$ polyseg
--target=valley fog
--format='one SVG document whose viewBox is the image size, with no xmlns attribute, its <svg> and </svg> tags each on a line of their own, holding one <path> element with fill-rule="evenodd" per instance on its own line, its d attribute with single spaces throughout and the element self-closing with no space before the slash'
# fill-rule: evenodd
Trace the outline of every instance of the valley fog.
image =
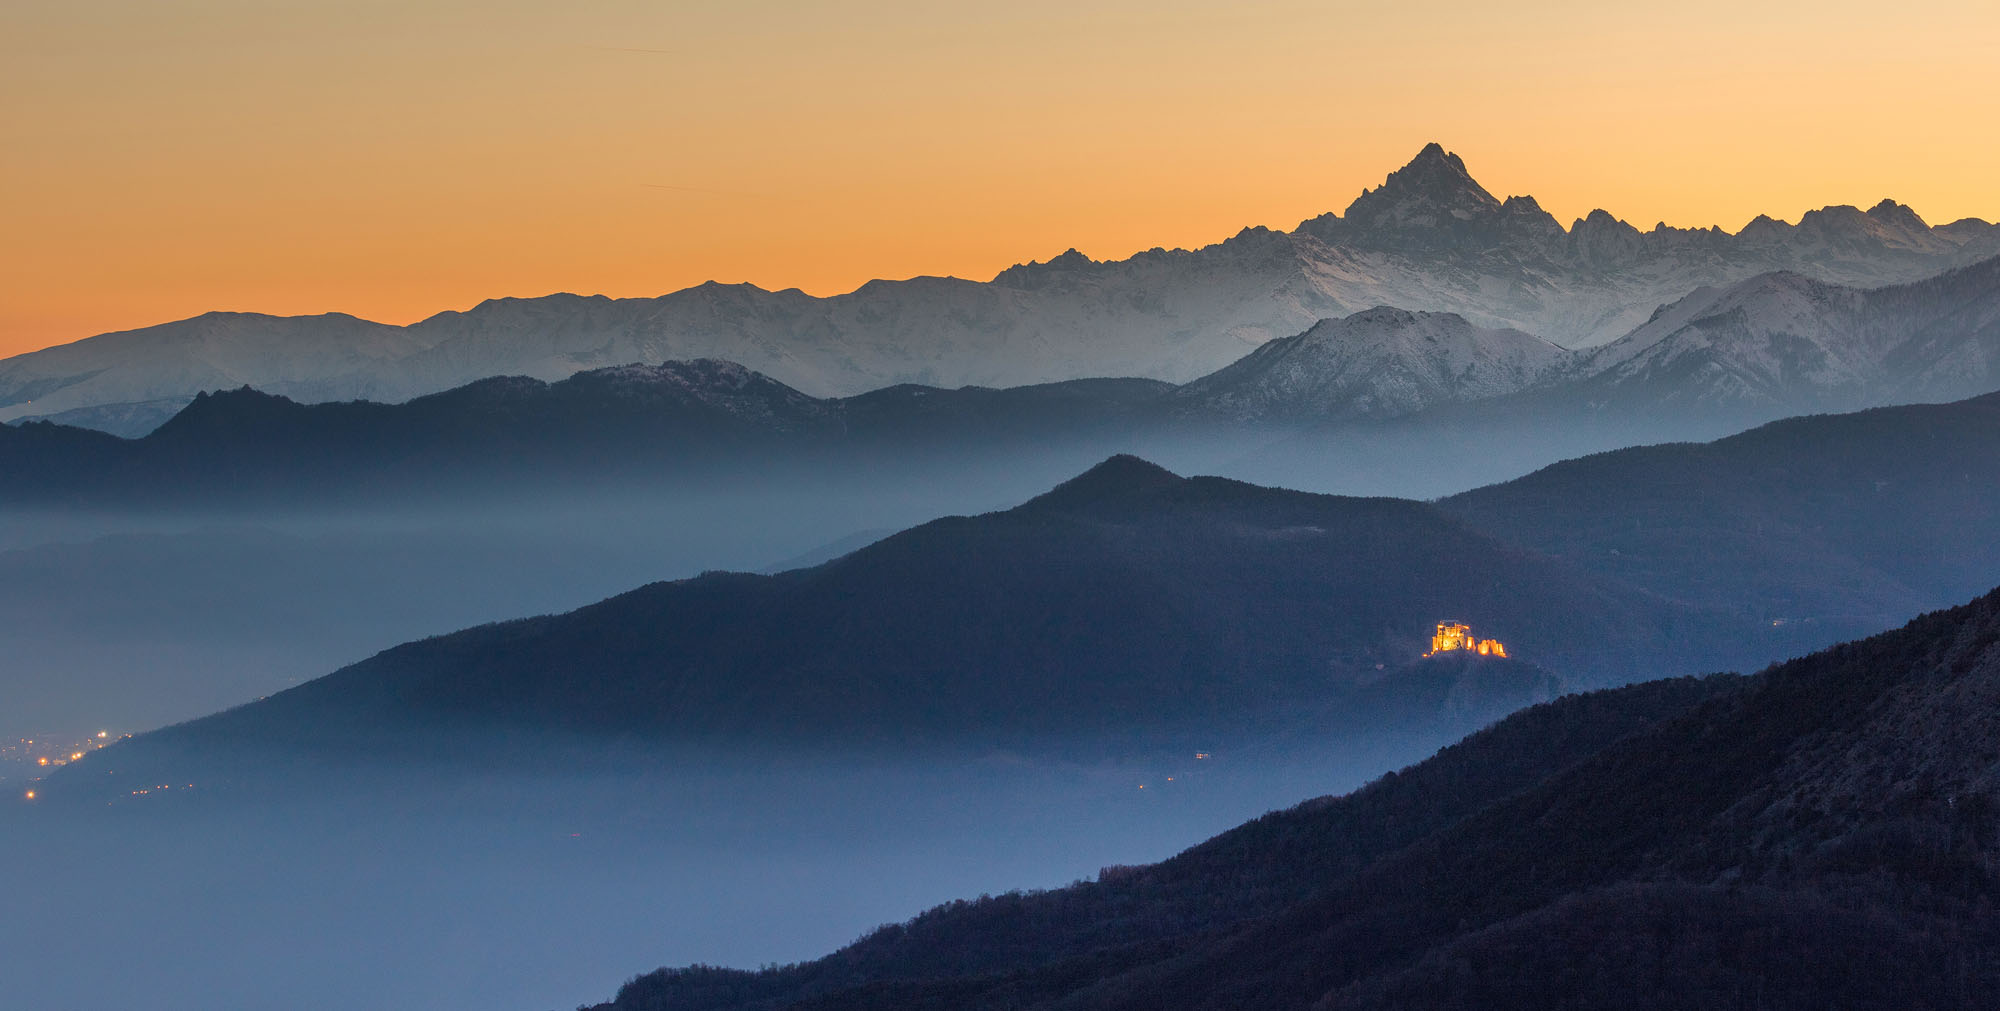
<svg viewBox="0 0 2000 1011">
<path fill-rule="evenodd" d="M 1363 782 L 1447 743 L 1449 731 L 1194 758 L 1196 741 L 1177 759 L 1075 764 L 1002 755 L 957 764 L 793 761 L 730 769 L 727 756 L 662 761 L 648 756 L 571 772 L 442 772 L 417 766 L 298 776 L 254 797 L 164 792 L 103 808 L 23 800 L 46 770 L 31 760 L 52 742 L 141 732 L 268 696 L 405 641 L 514 617 L 566 611 L 647 583 L 718 569 L 765 571 L 812 565 L 937 516 L 1011 508 L 1102 458 L 1098 444 L 981 463 L 881 464 L 846 474 L 744 476 L 703 487 L 617 488 L 584 495 L 466 495 L 448 507 L 421 504 L 320 512 L 280 509 L 11 512 L 0 525 L 0 630 L 9 648 L 0 670 L 0 736 L 38 741 L 0 765 L 0 888 L 13 912 L 0 932 L 10 999 L 25 1006 L 290 1007 L 305 1009 L 566 1008 L 606 998 L 624 978 L 661 964 L 757 965 L 810 958 L 943 901 L 1093 878 L 1103 866 L 1159 860 L 1252 816 Z M 1182 444 L 1168 459 L 1225 462 L 1243 446 Z"/>
<path fill-rule="evenodd" d="M 1002 453 L 900 457 L 865 455 L 814 464 L 586 489 L 465 488 L 440 500 L 366 504 L 340 510 L 281 507 L 13 510 L 0 514 L 0 631 L 10 650 L 0 669 L 0 739 L 151 729 L 269 695 L 406 641 L 493 621 L 569 610 L 639 586 L 713 570 L 772 571 L 818 564 L 888 534 L 944 515 L 971 515 L 1015 506 L 1121 449 L 1134 449 L 1188 473 L 1213 473 L 1331 493 L 1429 498 L 1524 473 L 1575 450 L 1618 444 L 1628 433 L 1587 431 L 1535 440 L 1465 424 L 1460 439 L 1392 426 L 1315 438 L 1155 437 L 1131 443 L 1091 440 Z M 1441 443 L 1461 447 L 1450 467 L 1432 460 Z"/>
<path fill-rule="evenodd" d="M 2000 229 L 1994 215 L 2000 4 L 1806 10 L 1279 4 L 74 4 L 9 4 L 7 245 L 0 328 L 0 1011 L 1413 1011 L 1993 1011 L 2000 974 Z"/>
<path fill-rule="evenodd" d="M 1920 411 L 1812 423 L 1881 427 L 1879 459 L 1858 479 L 1843 469 L 1865 439 L 1815 437 L 1843 449 L 1841 468 L 1813 472 L 1781 427 L 1727 452 L 1704 449 L 1660 481 L 1684 499 L 1740 490 L 1735 512 L 1786 533 L 1764 556 L 1719 542 L 1684 505 L 1649 543 L 1654 492 L 1634 484 L 1689 450 L 1594 460 L 1462 503 L 1332 500 L 1184 477 L 1112 452 L 1129 448 L 1174 468 L 1323 492 L 1433 499 L 1661 433 L 1651 426 L 1516 429 L 1471 411 L 1437 420 L 1298 432 L 1277 440 L 1201 438 L 1058 442 L 1032 449 L 838 458 L 580 488 L 438 487 L 435 497 L 312 510 L 272 506 L 14 511 L 0 525 L 0 631 L 7 639 L 0 731 L 53 757 L 52 771 L 18 748 L 0 764 L 0 887 L 14 913 L 0 931 L 11 1001 L 49 1007 L 566 1008 L 609 998 L 634 973 L 695 962 L 744 968 L 813 958 L 942 902 L 1095 878 L 1102 868 L 1160 860 L 1263 813 L 1371 781 L 1550 691 L 1781 660 L 1947 600 L 1986 563 L 1947 531 L 1987 522 L 1986 481 L 1951 453 L 1903 454 L 1899 425 L 1938 424 Z M 1252 599 L 1244 614 L 1214 624 L 1308 638 L 1343 629 L 1296 670 L 1326 695 L 1289 708 L 1283 733 L 1216 740 L 1187 732 L 1168 750 L 1127 748 L 1119 736 L 1147 705 L 1182 690 L 1147 668 L 1102 709 L 1093 758 L 1037 753 L 757 758 L 748 747 L 660 755 L 620 738 L 532 737 L 462 747 L 444 727 L 298 740 L 281 720 L 255 751 L 215 757 L 249 786 L 193 775 L 126 787 L 97 773 L 135 753 L 120 737 L 252 703 L 406 642 L 526 616 L 568 612 L 647 584 L 716 570 L 773 571 L 813 566 L 946 514 L 980 517 L 930 530 L 861 565 L 864 610 L 821 625 L 814 642 L 838 646 L 851 622 L 912 605 L 911 584 L 965 607 L 962 624 L 893 625 L 854 655 L 864 689 L 877 656 L 944 630 L 1006 629 L 1006 641 L 937 641 L 940 696 L 901 711 L 903 720 L 976 711 L 954 685 L 1023 671 L 981 667 L 1012 642 L 1078 644 L 1129 612 L 1165 616 L 1169 635 Z M 1416 668 L 1428 624 L 1461 613 L 1520 648 L 1521 667 Z M 709 635 L 726 656 L 773 645 L 713 628 L 684 586 L 658 611 L 630 601 L 618 627 Z M 1114 564 L 1174 574 L 1062 598 L 1058 611 L 1105 613 L 1113 622 L 1047 627 L 1021 598 L 1090 586 L 1092 545 Z M 588 637 L 548 671 L 585 696 L 614 680 Z M 1515 523 L 1524 543 L 1561 549 L 1561 560 L 1487 539 L 1459 515 Z M 1968 447 L 1990 437 L 1982 406 L 1945 408 Z M 1586 573 L 1626 574 L 1694 599 L 1685 605 Z M 1803 492 L 1739 478 L 1747 465 L 1799 476 Z M 1733 554 L 1748 591 L 1712 576 L 1708 551 Z M 1870 519 L 1900 505 L 1935 519 L 1895 529 Z M 1826 530 L 1854 555 L 1785 548 Z M 515 651 L 497 639 L 470 670 L 484 678 Z M 1325 679 L 1336 663 L 1390 673 L 1377 682 Z M 1132 604 L 1138 589 L 1187 585 L 1200 594 Z M 1576 498 L 1577 486 L 1634 494 L 1600 509 Z M 1341 623 L 1381 606 L 1394 632 Z M 759 708 L 809 714 L 776 691 Z M 975 528 L 1034 540 L 955 540 Z M 1581 677 L 1538 681 L 1539 662 Z M 820 672 L 801 677 L 788 691 L 818 691 Z M 1330 733 L 1374 721 L 1394 732 Z"/>
<path fill-rule="evenodd" d="M 106 807 L 21 802 L 18 793 L 0 807 L 0 885 L 10 911 L 0 928 L 10 1005 L 26 1007 L 389 1009 L 566 1008 L 607 998 L 624 978 L 662 964 L 706 963 L 746 967 L 816 957 L 878 926 L 952 899 L 1093 879 L 1103 866 L 1159 860 L 1243 820 L 1317 794 L 1348 789 L 1443 742 L 1410 738 L 1332 742 L 1310 754 L 1253 752 L 1085 766 L 1001 756 L 951 764 L 772 761 L 746 765 L 692 756 L 561 773 L 438 773 L 398 767 L 301 778 L 293 795 L 242 799 L 169 789 Z"/>
<path fill-rule="evenodd" d="M 10 654 L 0 669 L 0 740 L 112 728 L 135 732 L 214 712 L 322 675 L 401 642 L 493 621 L 569 610 L 647 583 L 718 569 L 757 571 L 816 564 L 888 533 L 948 513 L 1000 509 L 1032 494 L 1037 475 L 1013 482 L 918 483 L 864 489 L 861 483 L 781 479 L 708 488 L 615 489 L 591 496 L 468 496 L 464 504 L 397 506 L 336 512 L 266 509 L 122 512 L 21 511 L 0 515 L 0 631 Z"/>
</svg>

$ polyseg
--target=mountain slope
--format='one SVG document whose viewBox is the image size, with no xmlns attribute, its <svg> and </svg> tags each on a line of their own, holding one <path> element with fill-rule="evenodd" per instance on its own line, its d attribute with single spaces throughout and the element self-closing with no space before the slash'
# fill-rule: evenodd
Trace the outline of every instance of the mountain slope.
<svg viewBox="0 0 2000 1011">
<path fill-rule="evenodd" d="M 1524 477 L 1441 500 L 1440 507 L 1478 529 L 1602 575 L 1693 604 L 1750 606 L 1766 621 L 1819 623 L 1835 634 L 1857 634 L 1965 596 L 1992 582 L 2000 561 L 2000 470 L 1986 464 L 2000 453 L 2000 393 L 1950 404 L 1909 406 L 1786 420 L 1710 443 L 1640 447 L 1564 461 Z"/>
<path fill-rule="evenodd" d="M 2000 590 L 1965 606 L 1924 616 L 1899 630 L 1777 666 L 1743 682 L 1640 686 L 1534 709 L 1346 799 L 1319 802 L 1240 828 L 1167 863 L 1048 893 L 956 904 L 877 933 L 822 961 L 752 974 L 697 968 L 636 978 L 609 1007 L 620 1009 L 879 1008 L 1222 1008 L 1559 1007 L 1980 1008 L 2000 980 L 2000 930 L 1990 911 L 2000 892 L 2000 782 L 1993 774 L 2000 725 Z M 1552 726 L 1573 732 L 1545 743 L 1529 734 Z M 1485 762 L 1504 771 L 1491 779 L 1467 776 Z"/>
<path fill-rule="evenodd" d="M 1676 715 L 1735 684 L 1733 678 L 1675 679 L 1565 698 L 1532 707 L 1441 751 L 1434 759 L 1380 779 L 1348 796 L 1320 798 L 1258 818 L 1153 866 L 1106 868 L 1096 881 L 1054 891 L 1010 894 L 948 904 L 870 934 L 826 958 L 773 972 L 753 973 L 696 967 L 645 974 L 625 986 L 609 1009 L 777 1007 L 854 987 L 917 998 L 923 984 L 908 981 L 1006 973 L 1078 958 L 1107 948 L 1160 942 L 1269 915 L 1643 728 Z M 1004 974 L 986 985 L 1005 986 Z M 964 987 L 977 995 L 978 981 Z"/>
<path fill-rule="evenodd" d="M 121 508 L 199 505 L 238 508 L 278 503 L 383 502 L 474 492 L 484 501 L 541 494 L 579 495 L 639 482 L 678 488 L 763 467 L 788 489 L 816 476 L 854 474 L 865 486 L 942 472 L 990 450 L 987 473 L 1097 453 L 1146 435 L 1183 393 L 1144 381 L 1087 381 L 1011 390 L 895 388 L 841 401 L 817 400 L 728 363 L 699 362 L 595 371 L 555 385 L 522 379 L 494 380 L 404 404 L 301 405 L 247 391 L 206 396 L 158 432 L 137 442 L 49 424 L 0 428 L 0 502 Z M 1696 608 L 1730 611 L 1815 645 L 1869 632 L 1974 591 L 2000 566 L 1991 538 L 1976 535 L 2000 527 L 2000 473 L 1979 464 L 2000 452 L 2000 400 L 1991 395 L 1960 402 L 1791 419 L 1710 443 L 1642 447 L 1582 457 L 1440 501 L 1441 509 L 1496 540 Z M 1505 427 L 1467 425 L 1464 433 L 1436 432 L 1382 464 L 1457 472 L 1486 459 L 1481 438 L 1517 437 Z M 1319 450 L 1322 455 L 1363 446 L 1366 430 L 1354 429 Z"/>
<path fill-rule="evenodd" d="M 1573 355 L 1526 388 L 1497 396 L 1438 397 L 1423 411 L 1386 418 L 1337 418 L 1303 422 L 1295 432 L 1249 450 L 1226 468 L 1233 477 L 1304 487 L 1370 490 L 1425 497 L 1454 494 L 1482 484 L 1505 481 L 1561 460 L 1633 446 L 1718 439 L 1784 417 L 1902 403 L 1940 402 L 2000 389 L 2000 257 L 1919 281 L 1877 288 L 1836 286 L 1792 274 L 1764 275 L 1731 287 L 1701 289 L 1657 310 L 1649 322 L 1609 346 Z"/>
<path fill-rule="evenodd" d="M 1487 399 L 1522 390 L 1569 359 L 1568 351 L 1517 330 L 1494 330 L 1475 327 L 1456 314 L 1420 313 L 1380 307 L 1335 320 L 1323 320 L 1301 334 L 1268 342 L 1238 362 L 1177 389 L 1171 400 L 1188 412 L 1259 422 L 1391 417 L 1412 414 L 1437 405 Z"/>
<path fill-rule="evenodd" d="M 1653 319 L 1630 334 L 1580 359 L 1563 379 L 1574 384 L 1569 393 L 1602 405 L 1775 412 L 1846 409 L 1915 400 L 1943 400 L 1988 392 L 2000 385 L 2000 259 L 1993 259 L 1917 282 L 1872 289 L 1838 286 L 1791 273 L 1764 275 L 1724 289 L 1702 289 L 1660 309 Z"/>
<path fill-rule="evenodd" d="M 140 738 L 113 755 L 116 768 L 146 777 L 186 749 L 243 747 L 358 753 L 393 726 L 609 734 L 729 749 L 1082 748 L 1086 751 L 1243 740 L 1304 728 L 1314 735 L 1405 722 L 1415 726 L 1475 725 L 1547 694 L 1547 673 L 1523 663 L 1470 672 L 1453 667 L 1406 668 L 1444 615 L 1470 618 L 1518 657 L 1576 682 L 1616 680 L 1644 669 L 1642 657 L 1692 668 L 1772 648 L 1755 626 L 1659 601 L 1486 541 L 1420 503 L 1307 495 L 1206 478 L 1185 479 L 1130 457 L 1116 458 L 1008 512 L 932 521 L 813 568 L 768 576 L 717 573 L 643 588 L 566 615 L 511 622 L 405 645 L 260 703 Z"/>
<path fill-rule="evenodd" d="M 1075 251 L 1002 271 L 989 282 L 930 277 L 876 282 L 830 298 L 714 282 L 653 298 L 559 295 L 497 299 L 398 328 L 342 317 L 277 318 L 219 314 L 96 338 L 0 361 L 0 420 L 189 397 L 202 390 L 249 385 L 302 400 L 404 400 L 499 374 L 553 381 L 593 368 L 700 358 L 734 360 L 815 396 L 847 395 L 894 384 L 1012 386 L 1095 376 L 1132 376 L 1182 383 L 1225 366 L 1264 342 L 1373 305 L 1460 314 L 1480 327 L 1523 330 L 1573 348 L 1598 345 L 1638 327 L 1656 306 L 1704 285 L 1725 286 L 1771 270 L 1791 270 L 1834 284 L 1870 286 L 1907 281 L 2000 254 L 2000 228 L 1971 219 L 1932 229 L 1906 207 L 1886 201 L 1866 212 L 1844 206 L 1809 212 L 1796 226 L 1761 217 L 1738 233 L 1658 227 L 1644 233 L 1599 211 L 1565 229 L 1530 197 L 1496 198 L 1477 184 L 1460 158 L 1433 144 L 1339 214 L 1316 216 L 1288 232 L 1259 227 L 1197 250 L 1152 249 L 1119 261 L 1095 261 Z"/>
<path fill-rule="evenodd" d="M 426 346 L 423 334 L 338 313 L 315 316 L 280 317 L 249 313 L 210 312 L 194 318 L 136 330 L 112 333 L 0 360 L 0 419 L 51 415 L 82 408 L 188 398 L 199 392 L 250 385 L 307 400 L 345 399 L 375 393 L 399 362 Z"/>
</svg>

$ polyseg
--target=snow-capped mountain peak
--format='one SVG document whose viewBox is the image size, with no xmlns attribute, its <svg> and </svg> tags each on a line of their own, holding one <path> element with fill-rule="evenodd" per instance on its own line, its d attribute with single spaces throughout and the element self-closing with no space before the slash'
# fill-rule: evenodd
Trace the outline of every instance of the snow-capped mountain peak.
<svg viewBox="0 0 2000 1011">
<path fill-rule="evenodd" d="M 1522 390 L 1569 360 L 1570 352 L 1519 330 L 1481 328 L 1456 314 L 1426 312 L 1379 306 L 1341 318 L 1322 320 L 1303 333 L 1268 343 L 1234 365 L 1183 387 L 1173 395 L 1190 410 L 1249 422 L 1401 416 L 1441 404 L 1487 399 Z"/>
<path fill-rule="evenodd" d="M 1708 406 L 1776 413 L 1800 410 L 1841 410 L 1910 400 L 1945 399 L 1985 392 L 2000 381 L 2000 260 L 1990 260 L 1915 283 L 1868 289 L 1831 284 L 1790 271 L 1770 272 L 1729 286 L 1700 288 L 1660 310 L 1633 333 L 1582 357 L 1556 381 L 1576 383 L 1594 401 Z"/>
<path fill-rule="evenodd" d="M 1465 221 L 1499 210 L 1501 203 L 1472 177 L 1461 158 L 1432 141 L 1407 165 L 1389 174 L 1382 187 L 1364 191 L 1343 213 L 1341 218 L 1358 227 L 1371 228 L 1435 225 L 1440 215 Z"/>
<path fill-rule="evenodd" d="M 1858 288 L 1906 282 L 2000 255 L 2000 228 L 1973 218 L 1934 228 L 1894 201 L 1809 211 L 1794 225 L 1762 215 L 1734 235 L 1719 228 L 1656 227 L 1646 232 L 1597 210 L 1566 230 L 1531 196 L 1496 197 L 1477 182 L 1461 156 L 1431 144 L 1339 214 L 1324 214 L 1288 232 L 1257 226 L 1200 249 L 1150 249 L 1121 260 L 1097 261 L 1075 250 L 1003 270 L 989 283 L 934 277 L 872 282 L 834 297 L 711 282 L 651 299 L 569 294 L 495 299 L 398 328 L 337 316 L 285 319 L 226 313 L 104 336 L 0 361 L 0 421 L 30 416 L 109 417 L 175 407 L 201 390 L 252 386 L 304 400 L 407 399 L 495 375 L 528 375 L 545 381 L 620 363 L 712 358 L 732 360 L 817 396 L 851 394 L 899 383 L 1008 386 L 1096 376 L 1129 376 L 1183 383 L 1228 365 L 1259 345 L 1375 304 L 1459 315 L 1476 327 L 1540 334 L 1566 347 L 1597 347 L 1645 324 L 1650 312 L 1701 287 L 1723 288 L 1776 269 Z"/>
</svg>

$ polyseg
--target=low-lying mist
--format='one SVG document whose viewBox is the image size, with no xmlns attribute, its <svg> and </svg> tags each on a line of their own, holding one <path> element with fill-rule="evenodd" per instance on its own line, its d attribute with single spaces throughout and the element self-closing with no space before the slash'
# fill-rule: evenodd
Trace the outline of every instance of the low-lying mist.
<svg viewBox="0 0 2000 1011">
<path fill-rule="evenodd" d="M 1291 471 L 1293 487 L 1361 494 L 1433 494 L 1546 460 L 1536 453 L 1442 474 L 1387 434 L 1313 452 L 1314 467 L 1293 467 L 1240 441 L 1164 437 L 1136 446 L 1076 442 L 960 459 L 946 453 L 902 459 L 857 454 L 835 463 L 741 471 L 704 479 L 583 488 L 468 489 L 454 497 L 322 509 L 299 505 L 11 510 L 0 516 L 0 632 L 11 654 L 0 670 L 0 740 L 110 728 L 138 731 L 204 715 L 319 676 L 400 642 L 498 620 L 569 610 L 647 583 L 718 569 L 757 571 L 817 563 L 876 537 L 947 514 L 974 514 L 1018 505 L 1125 447 L 1186 473 Z"/>
<path fill-rule="evenodd" d="M 571 768 L 401 766 L 300 776 L 255 799 L 178 785 L 105 805 L 27 801 L 21 771 L 0 768 L 0 887 L 13 913 L 0 928 L 5 1004 L 25 1007 L 564 1008 L 609 997 L 623 979 L 654 966 L 703 962 L 743 967 L 819 956 L 876 926 L 958 897 L 1064 884 L 1110 865 L 1158 860 L 1265 811 L 1352 786 L 1426 755 L 1465 727 L 1236 752 L 1191 740 L 1177 757 L 1080 763 L 1012 756 L 952 760 L 743 762 L 738 754 L 664 758 L 609 753 Z M 0 736 L 141 731 L 264 697 L 409 640 L 503 619 L 570 610 L 646 583 L 720 569 L 757 571 L 817 561 L 935 517 L 1010 508 L 1074 476 L 1115 450 L 1131 450 L 1183 473 L 1218 473 L 1327 492 L 1431 497 L 1527 471 L 1598 435 L 1479 454 L 1476 440 L 1430 455 L 1392 433 L 1351 443 L 1298 441 L 1261 452 L 1238 443 L 1060 446 L 977 460 L 848 460 L 838 467 L 596 489 L 530 489 L 367 507 L 51 510 L 0 516 Z M 64 773 L 90 774 L 94 755 Z"/>
<path fill-rule="evenodd" d="M 1060 886 L 1111 865 L 1158 860 L 1264 811 L 1351 786 L 1433 750 L 1441 741 L 1415 738 L 1342 741 L 1313 755 L 1246 752 L 1087 765 L 1004 757 L 945 763 L 781 760 L 739 765 L 728 759 L 585 760 L 574 773 L 437 773 L 402 767 L 300 777 L 291 796 L 247 802 L 194 788 L 102 806 L 17 801 L 0 805 L 0 885 L 11 910 L 0 929 L 10 1007 L 73 1007 L 369 1009 L 566 1008 L 608 997 L 625 978 L 658 965 L 700 962 L 743 967 L 811 958 L 939 902 L 1008 890 Z"/>
<path fill-rule="evenodd" d="M 717 488 L 620 490 L 575 497 L 471 498 L 461 504 L 318 512 L 295 509 L 11 513 L 0 517 L 0 634 L 10 654 L 0 669 L 0 740 L 96 729 L 142 730 L 195 717 L 282 690 L 404 641 L 494 621 L 573 609 L 644 584 L 719 569 L 755 571 L 823 560 L 881 534 L 953 512 L 975 512 L 1012 505 L 1047 485 L 924 487 L 777 481 Z"/>
</svg>

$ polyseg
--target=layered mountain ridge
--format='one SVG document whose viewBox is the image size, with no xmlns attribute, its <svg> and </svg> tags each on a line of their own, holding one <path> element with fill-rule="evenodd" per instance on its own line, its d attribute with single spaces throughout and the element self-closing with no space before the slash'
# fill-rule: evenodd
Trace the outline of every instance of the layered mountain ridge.
<svg viewBox="0 0 2000 1011">
<path fill-rule="evenodd" d="M 1709 664 L 1769 638 L 1754 621 L 1673 602 L 1514 550 L 1419 502 L 1315 495 L 1175 474 L 1136 458 L 1116 457 L 1008 511 L 928 522 L 811 568 L 768 575 L 716 573 L 643 587 L 567 614 L 505 622 L 407 644 L 270 698 L 107 749 L 82 788 L 92 792 L 134 776 L 217 783 L 255 773 L 257 754 L 305 752 L 352 760 L 377 752 L 385 736 L 421 739 L 450 732 L 616 737 L 744 755 L 789 749 L 871 753 L 1155 749 L 1194 739 L 1222 747 L 1284 733 L 1473 727 L 1552 694 L 1563 679 L 1597 682 L 1626 678 L 1666 650 L 1686 664 Z M 1479 614 L 1518 656 L 1470 670 L 1447 660 L 1416 664 L 1440 615 Z"/>
<path fill-rule="evenodd" d="M 134 741 L 110 767 L 143 778 L 217 747 L 368 754 L 382 733 L 475 727 L 757 748 L 1020 748 L 1064 741 L 1240 740 L 1302 721 L 1319 731 L 1393 719 L 1416 726 L 1493 716 L 1567 685 L 1752 665 L 1874 630 L 1984 584 L 2000 556 L 1962 532 L 2000 525 L 2000 471 L 1978 465 L 2000 450 L 2000 394 L 1968 401 L 1796 419 L 1708 445 L 1647 447 L 1571 461 L 1512 482 L 1434 503 L 1306 494 L 1215 478 L 1184 478 L 1133 456 L 1114 457 L 1010 510 L 928 522 L 809 568 L 764 576 L 721 573 L 644 587 L 568 614 L 492 625 L 405 645 L 266 701 Z M 1453 669 L 1444 659 L 1416 665 L 1436 620 L 1466 616 L 1525 665 Z"/>
<path fill-rule="evenodd" d="M 130 440 L 83 428 L 36 422 L 0 427 L 0 465 L 14 478 L 0 489 L 0 505 L 69 504 L 129 508 L 199 504 L 222 506 L 290 505 L 472 493 L 482 498 L 537 494 L 574 496 L 606 484 L 684 485 L 718 473 L 803 476 L 867 459 L 922 466 L 928 449 L 977 460 L 1014 451 L 1041 451 L 1064 440 L 1115 444 L 1153 416 L 1169 385 L 1145 380 L 1085 380 L 1009 389 L 897 386 L 846 399 L 817 399 L 733 362 L 697 360 L 590 370 L 553 383 L 521 376 L 491 378 L 395 405 L 363 401 L 307 404 L 249 388 L 202 393 L 152 433 Z"/>
<path fill-rule="evenodd" d="M 1845 410 L 1887 403 L 1952 399 L 1990 391 L 2000 384 L 2000 257 L 1907 284 L 1865 289 L 1835 285 L 1790 272 L 1765 274 L 1725 288 L 1703 288 L 1661 308 L 1646 323 L 1620 339 L 1577 358 L 1555 379 L 1586 400 L 1655 408 L 1755 408 L 1770 412 Z"/>
<path fill-rule="evenodd" d="M 367 402 L 306 404 L 250 389 L 201 396 L 156 431 L 134 442 L 44 423 L 0 427 L 0 460 L 13 476 L 0 502 L 63 501 L 119 505 L 145 498 L 222 498 L 231 490 L 307 495 L 397 492 L 477 472 L 500 480 L 537 471 L 587 482 L 649 473 L 661 478 L 707 462 L 779 470 L 837 450 L 931 450 L 968 464 L 1059 444 L 1095 457 L 1144 447 L 1219 446 L 1225 455 L 1256 451 L 1309 470 L 1339 448 L 1359 455 L 1353 466 L 1388 472 L 1366 455 L 1492 453 L 1485 480 L 1505 479 L 1569 455 L 1653 442 L 1707 439 L 1785 416 L 1901 403 L 1950 401 L 2000 388 L 2000 256 L 1912 283 L 1865 289 L 1837 286 L 1781 271 L 1722 288 L 1704 288 L 1660 308 L 1633 333 L 1592 352 L 1569 352 L 1522 331 L 1482 328 L 1461 316 L 1380 307 L 1320 322 L 1301 333 L 1269 342 L 1223 369 L 1181 386 L 1146 379 L 1090 379 L 1003 389 L 902 384 L 847 398 L 817 398 L 738 363 L 706 359 L 592 369 L 555 383 L 523 376 L 491 378 L 396 405 Z M 1507 453 L 1523 446 L 1564 447 L 1507 472 Z"/>
<path fill-rule="evenodd" d="M 874 282 L 830 298 L 712 282 L 652 299 L 561 295 L 497 299 L 397 328 L 339 316 L 289 318 L 215 313 L 161 326 L 109 334 L 0 361 L 0 419 L 67 414 L 80 422 L 101 416 L 70 412 L 188 398 L 200 390 L 250 385 L 303 400 L 402 400 L 494 375 L 520 374 L 551 381 L 591 368 L 695 358 L 731 359 L 816 396 L 843 395 L 898 383 L 1006 386 L 1106 375 L 1184 382 L 1216 370 L 1266 342 L 1375 305 L 1460 314 L 1479 327 L 1523 330 L 1571 348 L 1610 342 L 1644 321 L 1656 306 L 1704 285 L 1726 285 L 1772 270 L 1793 270 L 1832 284 L 1870 286 L 1907 281 L 2000 253 L 2000 228 L 1971 219 L 1932 229 L 1907 207 L 1886 201 L 1867 211 L 1837 206 L 1807 213 L 1796 226 L 1761 217 L 1738 233 L 1659 226 L 1646 233 L 1598 211 L 1565 229 L 1530 197 L 1495 198 L 1473 179 L 1461 159 L 1434 144 L 1339 214 L 1310 219 L 1288 233 L 1259 227 L 1198 250 L 1149 250 L 1119 261 L 1096 261 L 1076 252 L 1007 269 L 987 283 L 936 277 Z M 137 426 L 113 413 L 99 423 Z"/>
</svg>

